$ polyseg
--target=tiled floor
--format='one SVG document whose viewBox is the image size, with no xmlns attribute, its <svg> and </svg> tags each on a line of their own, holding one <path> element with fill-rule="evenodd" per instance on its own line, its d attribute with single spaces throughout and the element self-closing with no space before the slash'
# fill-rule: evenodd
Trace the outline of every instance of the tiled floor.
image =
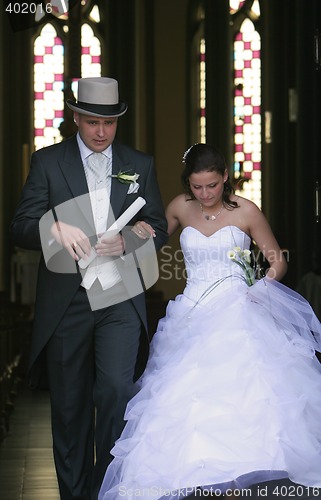
<svg viewBox="0 0 321 500">
<path fill-rule="evenodd" d="M 48 393 L 44 391 L 33 392 L 21 386 L 15 402 L 15 407 L 10 419 L 10 431 L 0 446 L 0 500 L 59 500 L 59 496 L 52 455 L 52 445 L 50 423 L 50 411 Z"/>
</svg>

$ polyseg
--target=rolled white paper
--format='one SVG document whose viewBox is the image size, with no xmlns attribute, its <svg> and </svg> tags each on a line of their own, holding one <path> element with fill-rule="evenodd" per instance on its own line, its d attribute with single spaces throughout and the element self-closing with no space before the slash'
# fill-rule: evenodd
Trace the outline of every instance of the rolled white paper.
<svg viewBox="0 0 321 500">
<path fill-rule="evenodd" d="M 106 237 L 110 236 L 110 233 L 116 234 L 122 230 L 126 225 L 146 203 L 145 199 L 139 196 L 119 217 L 107 230 L 98 240 L 99 242 Z M 78 264 L 81 269 L 85 269 L 97 256 L 94 248 L 92 247 L 90 255 L 85 259 L 79 259 Z"/>
</svg>

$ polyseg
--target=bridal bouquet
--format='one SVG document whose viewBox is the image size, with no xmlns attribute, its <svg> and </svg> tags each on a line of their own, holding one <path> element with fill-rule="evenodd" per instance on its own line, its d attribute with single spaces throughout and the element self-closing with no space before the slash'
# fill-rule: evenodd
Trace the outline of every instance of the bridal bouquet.
<svg viewBox="0 0 321 500">
<path fill-rule="evenodd" d="M 234 262 L 242 268 L 244 272 L 244 278 L 248 286 L 254 285 L 256 281 L 255 272 L 251 264 L 251 253 L 249 249 L 242 250 L 240 247 L 236 246 L 233 249 L 229 250 L 227 254 L 228 258 Z"/>
<path fill-rule="evenodd" d="M 243 269 L 244 275 L 240 276 L 236 276 L 244 280 L 249 287 L 255 284 L 257 280 L 261 278 L 261 271 L 255 271 L 251 264 L 251 251 L 247 249 L 243 250 L 238 246 L 236 246 L 227 252 L 228 258 L 234 262 Z M 236 275 L 232 274 L 227 276 L 224 276 L 216 281 L 206 289 L 199 299 L 196 303 L 194 307 L 198 304 L 205 298 L 215 289 L 222 283 L 227 279 Z"/>
</svg>

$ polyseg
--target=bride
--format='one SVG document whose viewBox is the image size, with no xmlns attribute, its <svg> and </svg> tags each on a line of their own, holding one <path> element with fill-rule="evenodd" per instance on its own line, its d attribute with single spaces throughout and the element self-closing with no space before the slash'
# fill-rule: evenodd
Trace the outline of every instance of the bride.
<svg viewBox="0 0 321 500">
<path fill-rule="evenodd" d="M 136 497 L 176 499 L 185 497 L 191 492 L 240 497 L 243 489 L 257 483 L 287 478 L 304 487 L 321 487 L 321 369 L 314 350 L 321 350 L 321 326 L 308 302 L 295 292 L 279 283 L 287 270 L 287 263 L 266 219 L 257 206 L 247 199 L 235 195 L 229 180 L 225 160 L 217 149 L 205 144 L 196 144 L 185 153 L 182 179 L 185 193 L 178 196 L 169 204 L 167 211 L 169 235 L 181 227 L 180 239 L 188 278 L 184 292 L 168 304 L 166 316 L 161 319 L 152 341 L 150 357 L 137 393 L 128 405 L 125 417 L 127 423 L 122 435 L 112 450 L 113 460 L 107 469 L 98 500 L 112 500 Z M 264 278 L 257 281 L 250 263 L 252 240 L 256 244 L 269 267 Z M 142 221 L 132 228 L 139 237 L 146 237 L 152 233 L 152 228 Z"/>
</svg>

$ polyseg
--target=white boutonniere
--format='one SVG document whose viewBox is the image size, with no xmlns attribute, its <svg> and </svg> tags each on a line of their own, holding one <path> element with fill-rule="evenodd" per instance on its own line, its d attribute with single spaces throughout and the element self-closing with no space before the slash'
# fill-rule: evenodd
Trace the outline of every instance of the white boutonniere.
<svg viewBox="0 0 321 500">
<path fill-rule="evenodd" d="M 120 171 L 116 174 L 112 174 L 111 177 L 114 178 L 115 178 L 120 182 L 124 184 L 129 184 L 136 183 L 140 175 L 140 174 L 135 173 L 133 174 L 128 173 L 131 171 Z"/>
</svg>

